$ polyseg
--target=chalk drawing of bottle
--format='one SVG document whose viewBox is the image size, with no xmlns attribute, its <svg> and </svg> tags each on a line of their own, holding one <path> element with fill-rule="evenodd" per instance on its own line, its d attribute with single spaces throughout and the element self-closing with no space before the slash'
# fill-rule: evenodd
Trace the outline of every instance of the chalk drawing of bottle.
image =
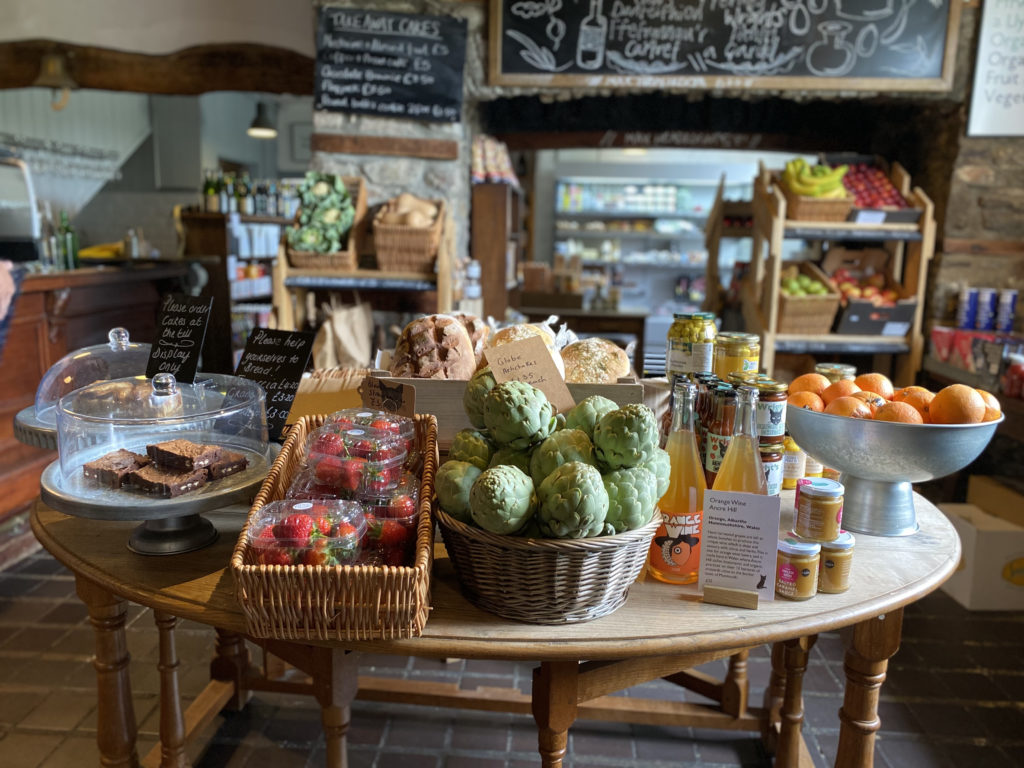
<svg viewBox="0 0 1024 768">
<path fill-rule="evenodd" d="M 854 46 L 845 38 L 852 31 L 852 25 L 847 22 L 833 20 L 820 23 L 817 28 L 823 39 L 811 44 L 807 54 L 807 66 L 809 71 L 816 76 L 828 76 L 839 77 L 848 73 L 853 67 L 856 61 Z"/>
<path fill-rule="evenodd" d="M 578 67 L 589 70 L 598 69 L 603 62 L 608 28 L 608 22 L 601 10 L 602 0 L 590 0 L 590 11 L 580 24 L 578 38 L 576 60 Z"/>
</svg>

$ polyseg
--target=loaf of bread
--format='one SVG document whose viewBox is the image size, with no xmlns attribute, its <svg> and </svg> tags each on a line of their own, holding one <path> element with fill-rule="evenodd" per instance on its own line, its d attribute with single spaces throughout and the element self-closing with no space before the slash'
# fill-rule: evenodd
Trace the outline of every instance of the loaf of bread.
<svg viewBox="0 0 1024 768">
<path fill-rule="evenodd" d="M 630 372 L 630 361 L 624 350 L 611 341 L 597 337 L 583 339 L 568 345 L 561 350 L 561 354 L 565 369 L 565 381 L 571 383 L 604 384 L 615 384 L 620 377 L 628 376 Z"/>
<path fill-rule="evenodd" d="M 543 339 L 560 374 L 564 376 L 564 368 L 563 363 L 555 344 L 555 336 L 546 325 L 522 323 L 505 327 L 491 334 L 486 347 L 491 348 L 537 336 Z"/>
<path fill-rule="evenodd" d="M 463 325 L 466 329 L 472 343 L 478 366 L 482 364 L 482 355 L 487 341 L 490 334 L 491 328 L 480 318 L 475 315 L 463 313 L 455 313 L 454 315 Z"/>
<path fill-rule="evenodd" d="M 390 371 L 392 375 L 402 377 L 469 380 L 476 367 L 476 357 L 471 339 L 464 325 L 452 315 L 436 314 L 414 319 L 403 330 L 398 340 Z"/>
</svg>

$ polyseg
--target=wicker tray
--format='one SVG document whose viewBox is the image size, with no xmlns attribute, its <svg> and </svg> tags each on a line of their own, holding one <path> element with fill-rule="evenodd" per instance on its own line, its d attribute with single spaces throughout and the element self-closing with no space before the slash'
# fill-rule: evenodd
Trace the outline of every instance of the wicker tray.
<svg viewBox="0 0 1024 768">
<path fill-rule="evenodd" d="M 257 564 L 247 544 L 249 523 L 243 528 L 232 555 L 231 570 L 235 580 L 237 598 L 245 614 L 248 633 L 255 637 L 291 640 L 362 640 L 407 638 L 421 635 L 429 610 L 429 592 L 434 540 L 434 525 L 431 509 L 434 475 L 437 465 L 436 418 L 429 415 L 416 415 L 416 446 L 424 456 L 414 565 L 408 567 L 378 566 L 269 566 Z M 268 502 L 282 499 L 302 459 L 301 448 L 310 432 L 324 423 L 326 416 L 306 416 L 291 427 L 287 439 L 252 506 L 250 515 Z"/>
<path fill-rule="evenodd" d="M 841 297 L 838 293 L 832 292 L 823 295 L 807 296 L 786 296 L 780 291 L 778 295 L 778 309 L 776 333 L 807 334 L 821 335 L 829 333 L 840 306 Z M 831 286 L 831 281 L 815 264 L 808 262 L 799 262 L 800 272 Z"/>
<path fill-rule="evenodd" d="M 308 269 L 353 271 L 358 267 L 358 248 L 357 237 L 367 210 L 367 197 L 366 184 L 361 177 L 341 177 L 352 199 L 355 213 L 345 249 L 338 252 L 324 253 L 296 251 L 286 244 L 287 257 L 290 265 L 295 268 Z"/>
<path fill-rule="evenodd" d="M 790 190 L 782 180 L 775 179 L 786 200 L 786 218 L 791 220 L 808 221 L 845 221 L 854 205 L 854 198 L 851 194 L 843 198 L 823 198 L 803 196 L 797 194 Z"/>
<path fill-rule="evenodd" d="M 395 210 L 395 202 L 391 201 L 378 211 L 373 222 L 374 245 L 379 270 L 393 272 L 416 272 L 431 273 L 439 247 L 446 214 L 446 204 L 443 199 L 433 201 L 439 210 L 431 227 L 420 228 L 398 225 L 384 225 L 380 220 L 384 214 Z"/>
<path fill-rule="evenodd" d="M 558 624 L 582 622 L 610 614 L 625 602 L 630 585 L 636 580 L 644 566 L 650 545 L 659 523 L 655 520 L 642 528 L 613 536 L 568 540 L 528 539 L 494 534 L 462 523 L 438 509 L 436 514 L 447 551 L 465 597 L 478 608 L 505 618 L 535 624 Z"/>
</svg>

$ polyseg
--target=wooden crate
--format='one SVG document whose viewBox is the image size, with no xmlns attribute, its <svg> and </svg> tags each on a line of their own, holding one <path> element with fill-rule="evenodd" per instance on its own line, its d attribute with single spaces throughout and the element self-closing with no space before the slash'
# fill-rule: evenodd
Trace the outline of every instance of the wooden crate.
<svg viewBox="0 0 1024 768">
<path fill-rule="evenodd" d="M 778 315 L 776 333 L 806 334 L 821 335 L 829 333 L 840 304 L 840 296 L 825 273 L 812 262 L 796 262 L 800 272 L 822 282 L 831 289 L 828 294 L 811 296 L 786 296 L 780 292 L 778 298 Z M 779 289 L 773 286 L 773 290 Z"/>
</svg>

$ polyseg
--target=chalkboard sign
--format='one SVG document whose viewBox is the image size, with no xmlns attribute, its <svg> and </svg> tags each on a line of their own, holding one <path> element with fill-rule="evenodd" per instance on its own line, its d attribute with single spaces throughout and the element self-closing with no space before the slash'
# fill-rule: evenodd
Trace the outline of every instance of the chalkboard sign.
<svg viewBox="0 0 1024 768">
<path fill-rule="evenodd" d="M 158 316 L 157 336 L 152 346 L 145 376 L 151 378 L 158 373 L 167 372 L 173 374 L 178 382 L 194 382 L 213 301 L 212 297 L 203 298 L 180 294 L 170 294 L 165 297 Z"/>
<path fill-rule="evenodd" d="M 257 328 L 251 332 L 236 370 L 236 375 L 260 383 L 266 394 L 266 410 L 269 438 L 274 441 L 279 438 L 310 356 L 314 337 L 313 333 L 272 330 Z"/>
<path fill-rule="evenodd" d="M 948 90 L 951 86 L 961 2 L 954 0 L 491 0 L 490 79 L 494 85 L 704 89 L 733 88 L 783 88 L 807 90 Z"/>
<path fill-rule="evenodd" d="M 442 122 L 458 122 L 461 116 L 467 26 L 465 21 L 451 17 L 403 14 L 324 6 L 319 11 L 315 79 L 315 109 Z"/>
</svg>

